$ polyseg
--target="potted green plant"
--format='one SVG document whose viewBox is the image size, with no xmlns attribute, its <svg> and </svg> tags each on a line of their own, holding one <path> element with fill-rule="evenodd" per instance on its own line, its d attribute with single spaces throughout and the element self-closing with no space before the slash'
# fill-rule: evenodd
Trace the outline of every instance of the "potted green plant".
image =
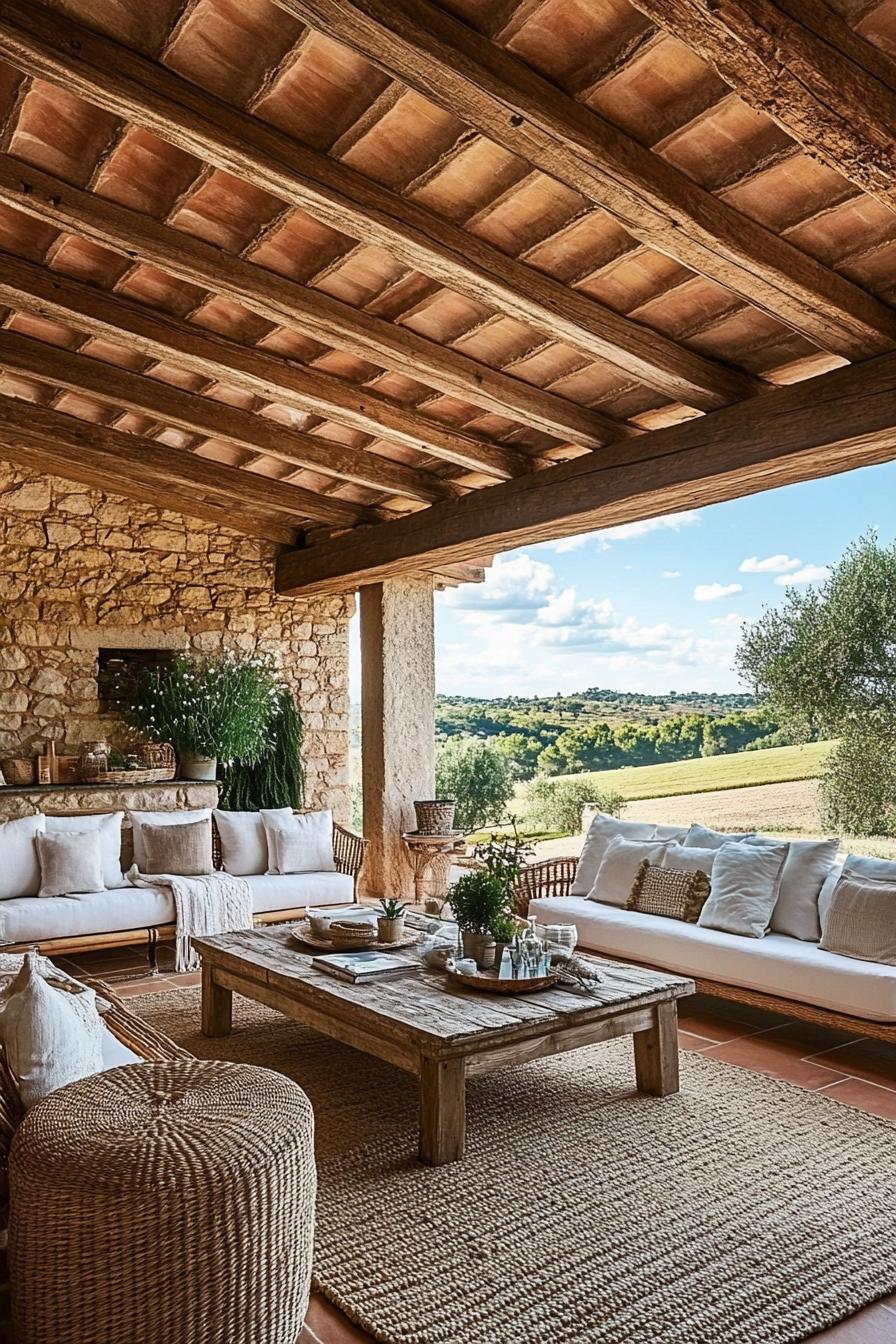
<svg viewBox="0 0 896 1344">
<path fill-rule="evenodd" d="M 269 657 L 247 657 L 227 653 L 213 657 L 181 655 L 165 666 L 147 668 L 138 673 L 124 710 L 127 721 L 154 741 L 170 741 L 179 755 L 182 776 L 189 779 L 215 779 L 218 759 L 252 762 L 260 757 L 268 746 L 269 729 L 280 683 L 274 663 Z"/>
<path fill-rule="evenodd" d="M 508 948 L 518 930 L 518 925 L 514 916 L 508 911 L 503 911 L 493 918 L 490 930 L 495 942 L 494 963 L 499 969 L 505 948 Z"/>
<path fill-rule="evenodd" d="M 400 901 L 396 898 L 382 898 L 377 912 L 378 916 L 378 934 L 380 942 L 391 943 L 400 941 L 404 931 L 404 913 L 409 903 Z"/>
<path fill-rule="evenodd" d="M 483 970 L 494 964 L 495 942 L 491 929 L 496 919 L 506 908 L 506 896 L 504 887 L 498 878 L 483 869 L 463 874 L 451 888 L 450 903 L 461 937 L 464 956 L 473 958 Z"/>
</svg>

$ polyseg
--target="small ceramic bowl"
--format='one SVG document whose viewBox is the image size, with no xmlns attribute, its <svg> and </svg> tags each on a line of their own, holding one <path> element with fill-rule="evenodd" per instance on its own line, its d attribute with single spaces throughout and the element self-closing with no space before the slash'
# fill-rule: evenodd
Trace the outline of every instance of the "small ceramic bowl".
<svg viewBox="0 0 896 1344">
<path fill-rule="evenodd" d="M 312 913 L 308 918 L 309 927 L 311 932 L 315 937 L 325 939 L 331 939 L 330 925 L 331 921 L 329 916 L 314 915 Z"/>
</svg>

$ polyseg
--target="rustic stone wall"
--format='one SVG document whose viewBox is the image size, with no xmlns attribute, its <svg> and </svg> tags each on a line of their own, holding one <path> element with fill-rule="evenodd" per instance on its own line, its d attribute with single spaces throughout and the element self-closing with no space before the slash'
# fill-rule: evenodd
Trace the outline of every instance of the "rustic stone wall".
<svg viewBox="0 0 896 1344">
<path fill-rule="evenodd" d="M 0 462 L 0 757 L 35 754 L 46 739 L 54 738 L 59 752 L 74 752 L 89 738 L 120 740 L 120 725 L 99 711 L 97 692 L 97 650 L 101 647 L 163 647 L 211 653 L 224 648 L 274 653 L 281 661 L 305 722 L 306 805 L 332 807 L 341 821 L 350 813 L 348 778 L 349 723 L 347 626 L 353 597 L 302 600 L 275 596 L 273 585 L 275 545 L 59 479 L 22 472 Z"/>
</svg>

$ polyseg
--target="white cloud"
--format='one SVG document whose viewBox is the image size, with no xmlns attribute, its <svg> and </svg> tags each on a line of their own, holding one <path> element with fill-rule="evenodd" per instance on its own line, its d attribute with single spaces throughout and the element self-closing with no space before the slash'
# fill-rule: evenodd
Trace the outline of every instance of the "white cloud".
<svg viewBox="0 0 896 1344">
<path fill-rule="evenodd" d="M 670 580 L 681 577 L 681 571 L 675 570 L 664 570 L 661 576 L 663 579 Z"/>
<path fill-rule="evenodd" d="M 696 585 L 692 595 L 697 602 L 707 602 L 719 600 L 743 591 L 743 587 L 739 582 L 726 585 L 718 583 Z"/>
<path fill-rule="evenodd" d="M 793 573 L 785 575 L 781 575 L 774 580 L 776 584 L 783 587 L 821 582 L 827 579 L 831 573 L 830 566 L 808 564 L 803 566 Z"/>
<path fill-rule="evenodd" d="M 788 573 L 799 568 L 802 564 L 801 560 L 782 553 L 778 553 L 761 559 L 754 555 L 743 560 L 739 567 L 739 571 L 744 573 L 757 574 L 771 573 L 776 574 Z"/>
<path fill-rule="evenodd" d="M 734 612 L 730 612 L 722 616 L 709 619 L 709 624 L 713 626 L 720 627 L 739 626 L 745 623 L 745 617 L 738 613 Z"/>
<path fill-rule="evenodd" d="M 655 531 L 666 530 L 678 531 L 685 527 L 695 525 L 699 520 L 699 513 L 693 509 L 667 515 L 614 526 L 548 543 L 545 548 L 559 554 L 579 549 L 593 540 L 597 542 L 599 549 L 604 550 L 608 549 L 613 541 L 636 539 Z"/>
</svg>

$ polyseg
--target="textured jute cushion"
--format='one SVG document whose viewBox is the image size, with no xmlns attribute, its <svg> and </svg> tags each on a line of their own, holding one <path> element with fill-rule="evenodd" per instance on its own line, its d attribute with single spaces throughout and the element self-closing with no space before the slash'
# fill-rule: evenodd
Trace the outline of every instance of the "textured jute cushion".
<svg viewBox="0 0 896 1344">
<path fill-rule="evenodd" d="M 129 811 L 128 815 L 131 821 L 133 838 L 133 860 L 140 871 L 145 871 L 145 854 L 143 846 L 143 831 L 146 826 L 171 826 L 188 824 L 201 820 L 210 820 L 212 808 L 152 812 L 148 811 Z"/>
<path fill-rule="evenodd" d="M 896 887 L 871 879 L 844 875 L 834 890 L 820 945 L 823 949 L 854 958 L 896 966 Z"/>
<path fill-rule="evenodd" d="M 296 815 L 283 819 L 263 814 L 264 825 L 268 843 L 270 873 L 283 874 L 295 874 L 309 872 L 335 872 L 332 836 L 332 814 L 328 809 L 318 812 Z"/>
<path fill-rule="evenodd" d="M 50 897 L 99 891 L 105 888 L 102 851 L 99 833 L 95 831 L 65 831 L 35 835 L 35 841 L 41 873 L 41 882 L 38 892 L 38 897 Z"/>
<path fill-rule="evenodd" d="M 730 842 L 720 848 L 713 867 L 711 892 L 697 920 L 700 926 L 743 936 L 761 938 L 768 932 L 772 912 L 779 893 L 781 875 L 788 850 L 787 844 L 759 844 L 747 842 Z"/>
<path fill-rule="evenodd" d="M 181 825 L 169 826 L 143 825 L 142 830 L 142 839 L 146 865 L 140 870 L 147 874 L 169 874 L 189 877 L 209 874 L 213 872 L 211 820 L 200 820 Z"/>
<path fill-rule="evenodd" d="M 642 842 L 616 837 L 608 845 L 602 859 L 588 898 L 598 902 L 624 907 L 631 892 L 634 881 L 642 862 L 646 860 L 655 864 L 662 864 L 669 842 L 663 841 L 650 841 Z"/>
<path fill-rule="evenodd" d="M 14 898 L 22 896 L 36 896 L 40 885 L 40 870 L 34 836 L 45 831 L 45 818 L 41 813 L 0 823 L 0 854 L 2 858 L 0 865 L 0 899 Z"/>
<path fill-rule="evenodd" d="M 625 908 L 646 914 L 662 916 L 695 924 L 710 891 L 710 881 L 706 873 L 697 869 L 691 871 L 672 869 L 654 864 L 645 859 L 639 869 Z"/>
</svg>

